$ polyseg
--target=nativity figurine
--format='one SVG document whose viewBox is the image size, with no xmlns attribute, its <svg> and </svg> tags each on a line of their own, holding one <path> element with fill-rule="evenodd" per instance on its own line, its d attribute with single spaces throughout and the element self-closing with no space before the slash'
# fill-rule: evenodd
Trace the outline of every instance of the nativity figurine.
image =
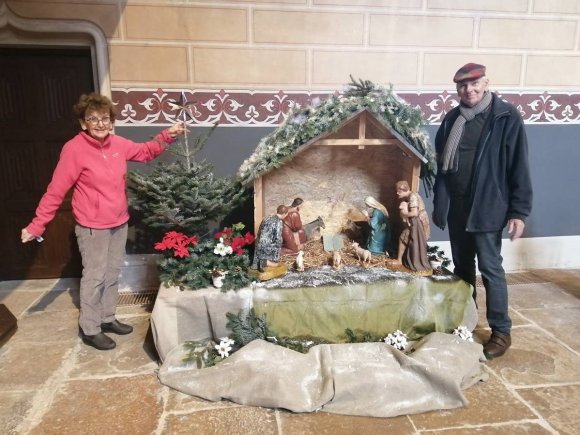
<svg viewBox="0 0 580 435">
<path fill-rule="evenodd" d="M 367 219 L 370 229 L 370 233 L 367 242 L 367 250 L 371 252 L 374 255 L 386 255 L 391 237 L 391 231 L 388 212 L 385 206 L 371 196 L 365 197 L 365 204 L 369 207 L 369 211 L 363 211 L 363 212 Z"/>
<path fill-rule="evenodd" d="M 284 225 L 283 221 L 286 217 L 288 213 L 288 207 L 284 205 L 279 205 L 276 210 L 276 214 L 264 218 L 260 225 L 256 239 L 254 255 L 251 269 L 256 269 L 262 273 L 266 267 L 279 265 L 283 239 L 282 238 L 283 227 Z"/>
<path fill-rule="evenodd" d="M 417 272 L 427 272 L 432 270 L 428 259 L 427 248 L 427 241 L 430 236 L 430 227 L 429 218 L 423 200 L 418 193 L 412 192 L 407 181 L 400 181 L 396 183 L 396 195 L 401 202 L 399 208 L 399 213 L 404 227 L 399 238 L 398 255 L 397 260 L 408 269 Z"/>
<path fill-rule="evenodd" d="M 288 208 L 288 213 L 283 222 L 282 236 L 283 240 L 282 249 L 282 255 L 297 255 L 300 250 L 302 250 L 306 241 L 306 234 L 301 219 L 299 211 L 303 201 L 301 198 L 295 198 L 292 203 Z"/>
</svg>

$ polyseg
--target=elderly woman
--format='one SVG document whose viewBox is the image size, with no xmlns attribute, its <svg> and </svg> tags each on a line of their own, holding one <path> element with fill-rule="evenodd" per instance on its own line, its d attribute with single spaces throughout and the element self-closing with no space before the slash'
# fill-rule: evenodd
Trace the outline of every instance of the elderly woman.
<svg viewBox="0 0 580 435">
<path fill-rule="evenodd" d="M 370 212 L 364 211 L 370 227 L 370 232 L 367 243 L 367 249 L 374 255 L 385 255 L 391 238 L 391 231 L 388 217 L 389 217 L 386 207 L 371 196 L 365 197 L 365 204 L 370 208 Z"/>
<path fill-rule="evenodd" d="M 95 93 L 81 96 L 73 109 L 82 130 L 64 145 L 51 181 L 36 210 L 36 215 L 30 224 L 21 231 L 21 239 L 23 243 L 41 239 L 47 225 L 53 218 L 68 191 L 73 188 L 72 207 L 76 224 L 75 231 L 82 259 L 83 269 L 80 285 L 80 314 L 79 318 L 80 336 L 84 343 L 100 350 L 113 349 L 116 345 L 115 341 L 103 333 L 130 334 L 133 328 L 118 321 L 115 316 L 118 291 L 118 280 L 126 243 L 129 217 L 126 190 L 127 161 L 147 162 L 161 154 L 177 135 L 185 133 L 185 125 L 180 122 L 161 132 L 153 140 L 143 143 L 136 143 L 112 133 L 115 116 L 113 104 L 109 98 Z"/>
</svg>

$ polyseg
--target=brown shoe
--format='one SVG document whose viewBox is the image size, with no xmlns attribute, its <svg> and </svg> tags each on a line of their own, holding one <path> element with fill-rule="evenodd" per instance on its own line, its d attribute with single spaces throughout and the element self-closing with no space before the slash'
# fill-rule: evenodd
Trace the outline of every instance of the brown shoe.
<svg viewBox="0 0 580 435">
<path fill-rule="evenodd" d="M 484 346 L 484 354 L 488 360 L 504 355 L 511 345 L 511 335 L 502 334 L 497 332 L 493 332 L 488 342 Z"/>
</svg>

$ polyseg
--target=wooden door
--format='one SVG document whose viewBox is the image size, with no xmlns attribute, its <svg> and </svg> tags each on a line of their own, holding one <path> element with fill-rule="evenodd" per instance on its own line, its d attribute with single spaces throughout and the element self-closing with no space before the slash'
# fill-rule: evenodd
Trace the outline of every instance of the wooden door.
<svg viewBox="0 0 580 435">
<path fill-rule="evenodd" d="M 0 280 L 66 277 L 80 277 L 81 263 L 74 233 L 74 221 L 71 210 L 70 192 L 44 234 L 44 241 L 40 243 L 35 241 L 23 245 L 20 240 L 21 229 L 27 225 L 33 217 L 36 208 L 50 181 L 63 144 L 78 132 L 80 127 L 72 114 L 72 106 L 77 102 L 80 94 L 94 91 L 90 48 L 53 49 L 20 47 L 0 47 L 0 241 Z"/>
</svg>

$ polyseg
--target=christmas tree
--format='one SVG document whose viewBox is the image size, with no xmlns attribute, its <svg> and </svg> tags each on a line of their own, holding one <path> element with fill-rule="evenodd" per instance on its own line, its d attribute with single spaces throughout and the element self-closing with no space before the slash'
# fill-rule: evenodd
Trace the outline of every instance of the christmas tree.
<svg viewBox="0 0 580 435">
<path fill-rule="evenodd" d="M 191 138 L 186 134 L 166 151 L 176 155 L 175 163 L 158 162 L 150 173 L 132 171 L 128 174 L 131 208 L 142 224 L 156 241 L 155 249 L 163 252 L 164 257 L 159 263 L 161 281 L 167 284 L 195 289 L 207 287 L 212 284 L 212 274 L 226 273 L 222 289 L 240 288 L 251 282 L 245 271 L 251 262 L 246 247 L 253 243 L 253 237 L 250 233 L 243 234 L 244 224 L 238 223 L 225 227 L 216 235 L 215 230 L 227 224 L 226 218 L 248 198 L 249 192 L 233 177 L 215 177 L 212 166 L 208 161 L 195 159 L 216 126 L 215 124 L 208 133 Z"/>
</svg>

